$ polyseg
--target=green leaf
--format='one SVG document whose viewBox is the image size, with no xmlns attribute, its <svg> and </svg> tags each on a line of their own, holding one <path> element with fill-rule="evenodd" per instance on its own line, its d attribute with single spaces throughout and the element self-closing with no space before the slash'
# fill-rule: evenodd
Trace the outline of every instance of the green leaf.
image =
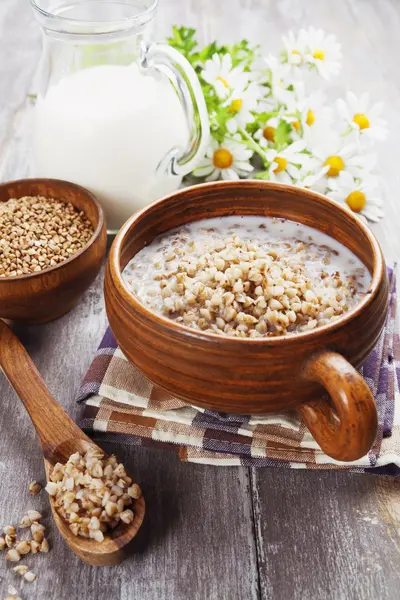
<svg viewBox="0 0 400 600">
<path fill-rule="evenodd" d="M 256 179 L 266 180 L 270 180 L 270 178 L 269 171 L 267 170 L 263 171 L 262 171 L 255 174 L 254 177 Z"/>
<path fill-rule="evenodd" d="M 232 62 L 233 66 L 241 65 L 245 71 L 251 71 L 251 66 L 254 61 L 255 57 L 260 54 L 260 45 L 251 47 L 248 40 L 244 39 L 239 42 L 228 47 L 228 51 L 232 54 Z"/>
<path fill-rule="evenodd" d="M 258 120 L 256 120 L 250 123 L 247 123 L 246 127 L 246 131 L 251 135 L 253 135 L 259 128 L 260 130 L 260 124 Z"/>
<path fill-rule="evenodd" d="M 184 55 L 191 62 L 192 55 L 194 50 L 198 44 L 195 38 L 196 33 L 196 29 L 192 28 L 173 26 L 173 34 L 171 38 L 167 38 L 168 43 Z"/>
<path fill-rule="evenodd" d="M 253 112 L 252 113 L 255 119 L 253 122 L 247 124 L 246 129 L 250 134 L 254 134 L 259 128 L 264 128 L 267 122 L 278 114 L 278 111 L 270 111 L 268 112 L 264 111 L 260 113 Z"/>
<path fill-rule="evenodd" d="M 280 150 L 289 144 L 291 140 L 290 137 L 292 130 L 291 125 L 285 121 L 281 120 L 275 131 L 275 146 L 277 150 Z"/>
</svg>

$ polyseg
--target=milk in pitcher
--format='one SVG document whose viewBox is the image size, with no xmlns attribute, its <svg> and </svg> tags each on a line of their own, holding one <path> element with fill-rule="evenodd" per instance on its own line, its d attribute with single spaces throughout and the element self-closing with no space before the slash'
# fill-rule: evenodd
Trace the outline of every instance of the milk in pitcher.
<svg viewBox="0 0 400 600">
<path fill-rule="evenodd" d="M 177 94 L 167 78 L 160 75 L 156 78 L 142 74 L 136 64 L 128 66 L 106 65 L 87 68 L 62 78 L 57 84 L 50 86 L 45 96 L 38 98 L 36 110 L 34 132 L 35 175 L 63 179 L 85 186 L 98 197 L 105 211 L 109 230 L 118 229 L 128 217 L 148 203 L 178 188 L 181 179 L 165 172 L 158 174 L 157 170 L 164 157 L 175 148 L 183 153 L 188 144 L 189 134 L 186 119 Z"/>
</svg>

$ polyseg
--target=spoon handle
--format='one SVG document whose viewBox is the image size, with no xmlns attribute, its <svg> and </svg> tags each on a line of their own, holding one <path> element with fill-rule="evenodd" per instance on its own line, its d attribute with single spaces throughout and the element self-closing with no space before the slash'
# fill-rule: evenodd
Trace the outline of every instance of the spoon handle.
<svg viewBox="0 0 400 600">
<path fill-rule="evenodd" d="M 0 367 L 22 401 L 36 429 L 45 457 L 50 460 L 56 447 L 72 439 L 90 440 L 74 422 L 54 398 L 51 394 L 35 365 L 22 344 L 5 322 L 0 319 Z"/>
</svg>

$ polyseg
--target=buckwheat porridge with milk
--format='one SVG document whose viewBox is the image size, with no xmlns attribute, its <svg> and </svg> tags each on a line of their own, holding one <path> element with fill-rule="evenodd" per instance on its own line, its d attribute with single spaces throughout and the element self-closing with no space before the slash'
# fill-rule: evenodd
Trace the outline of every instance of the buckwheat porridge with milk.
<svg viewBox="0 0 400 600">
<path fill-rule="evenodd" d="M 314 229 L 288 220 L 254 216 L 231 216 L 203 220 L 166 232 L 133 257 L 124 270 L 123 276 L 130 289 L 145 306 L 191 328 L 222 335 L 250 338 L 288 334 L 311 330 L 335 320 L 359 302 L 368 289 L 370 282 L 369 271 L 351 251 L 332 238 Z"/>
</svg>

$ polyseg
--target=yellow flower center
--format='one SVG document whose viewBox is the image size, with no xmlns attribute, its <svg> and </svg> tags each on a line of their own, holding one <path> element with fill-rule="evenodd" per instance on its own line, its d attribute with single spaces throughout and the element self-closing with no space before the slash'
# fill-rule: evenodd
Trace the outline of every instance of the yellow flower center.
<svg viewBox="0 0 400 600">
<path fill-rule="evenodd" d="M 352 211 L 358 213 L 362 211 L 366 204 L 366 197 L 364 193 L 360 191 L 356 190 L 348 195 L 346 199 L 347 204 Z"/>
<path fill-rule="evenodd" d="M 329 166 L 329 171 L 328 169 L 327 175 L 331 177 L 336 177 L 339 175 L 340 171 L 344 169 L 345 165 L 344 166 L 344 162 L 341 157 L 336 155 L 333 155 L 328 157 L 324 163 L 325 166 Z"/>
<path fill-rule="evenodd" d="M 229 86 L 227 82 L 224 78 L 220 77 L 218 77 L 217 80 L 218 81 L 222 83 L 225 88 L 229 88 Z"/>
<path fill-rule="evenodd" d="M 324 50 L 317 48 L 313 53 L 313 57 L 316 59 L 323 60 L 325 59 L 325 54 Z"/>
<path fill-rule="evenodd" d="M 307 125 L 311 126 L 315 121 L 315 116 L 314 112 L 310 109 L 311 110 L 308 110 L 306 121 Z"/>
<path fill-rule="evenodd" d="M 294 49 L 290 52 L 294 55 L 300 55 L 300 52 L 298 50 Z"/>
<path fill-rule="evenodd" d="M 213 163 L 216 168 L 221 169 L 229 168 L 233 162 L 233 156 L 230 151 L 224 148 L 220 148 L 214 152 L 213 157 Z"/>
<path fill-rule="evenodd" d="M 293 129 L 294 128 L 297 132 L 300 128 L 300 126 L 301 126 L 299 121 L 294 121 L 296 122 L 292 122 Z"/>
<path fill-rule="evenodd" d="M 363 113 L 358 113 L 354 115 L 353 120 L 359 127 L 361 131 L 362 130 L 368 128 L 369 128 L 370 124 L 368 117 Z"/>
<path fill-rule="evenodd" d="M 274 160 L 274 163 L 276 163 L 276 167 L 272 170 L 276 173 L 277 173 L 281 172 L 285 170 L 287 166 L 287 160 L 286 158 L 277 156 Z"/>
<path fill-rule="evenodd" d="M 270 126 L 266 126 L 263 130 L 263 136 L 267 141 L 274 142 L 275 140 L 275 128 Z"/>
<path fill-rule="evenodd" d="M 239 112 L 241 109 L 243 103 L 242 99 L 233 99 L 231 103 L 228 110 L 229 113 Z"/>
</svg>

